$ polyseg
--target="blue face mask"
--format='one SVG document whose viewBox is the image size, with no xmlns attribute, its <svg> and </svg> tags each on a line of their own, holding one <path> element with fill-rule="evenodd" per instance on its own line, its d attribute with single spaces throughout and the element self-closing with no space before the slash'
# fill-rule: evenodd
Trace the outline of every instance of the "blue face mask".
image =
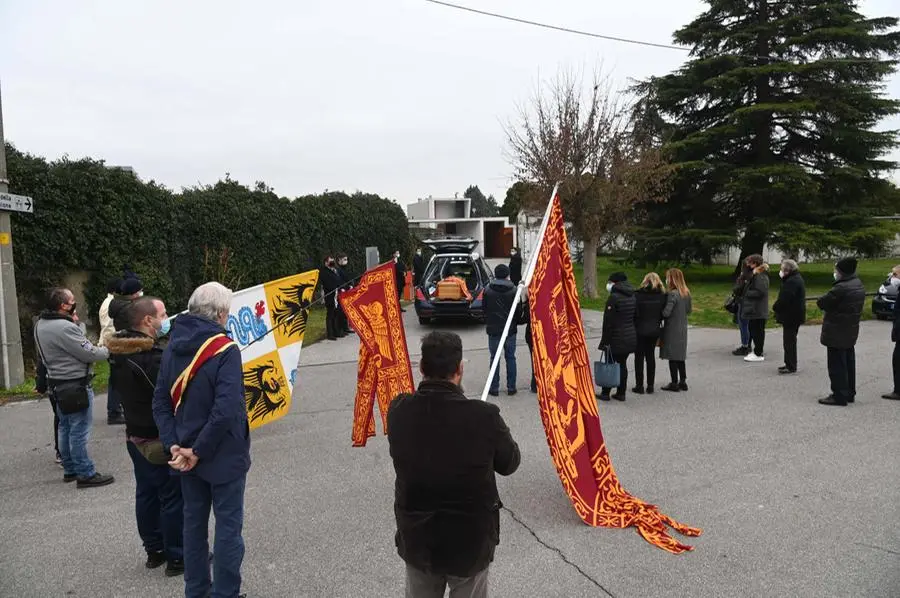
<svg viewBox="0 0 900 598">
<path fill-rule="evenodd" d="M 168 317 L 162 320 L 162 321 L 158 336 L 161 337 L 166 336 L 170 332 L 171 328 L 171 321 Z"/>
</svg>

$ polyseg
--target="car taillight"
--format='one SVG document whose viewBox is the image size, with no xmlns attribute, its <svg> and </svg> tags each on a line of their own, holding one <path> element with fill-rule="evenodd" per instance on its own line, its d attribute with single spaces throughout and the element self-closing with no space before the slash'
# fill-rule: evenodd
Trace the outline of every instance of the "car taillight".
<svg viewBox="0 0 900 598">
<path fill-rule="evenodd" d="M 426 301 L 425 295 L 421 289 L 422 288 L 417 288 L 416 291 L 416 298 L 420 301 Z"/>
</svg>

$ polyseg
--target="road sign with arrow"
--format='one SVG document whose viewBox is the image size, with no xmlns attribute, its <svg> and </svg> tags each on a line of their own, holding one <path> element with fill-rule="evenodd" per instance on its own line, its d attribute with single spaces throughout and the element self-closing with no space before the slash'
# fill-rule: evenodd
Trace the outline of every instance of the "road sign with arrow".
<svg viewBox="0 0 900 598">
<path fill-rule="evenodd" d="M 0 211 L 11 211 L 29 213 L 33 213 L 33 199 L 30 197 L 0 192 Z"/>
</svg>

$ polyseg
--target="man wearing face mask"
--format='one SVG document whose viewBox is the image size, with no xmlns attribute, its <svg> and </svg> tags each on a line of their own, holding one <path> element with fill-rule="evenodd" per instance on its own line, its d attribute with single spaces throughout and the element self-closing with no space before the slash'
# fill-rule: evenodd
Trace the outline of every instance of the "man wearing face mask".
<svg viewBox="0 0 900 598">
<path fill-rule="evenodd" d="M 825 313 L 821 334 L 821 342 L 827 349 L 828 370 L 831 383 L 832 395 L 819 400 L 820 404 L 832 406 L 844 406 L 855 401 L 856 389 L 856 370 L 855 347 L 860 331 L 860 320 L 866 298 L 864 285 L 856 274 L 857 260 L 853 258 L 844 258 L 837 262 L 834 273 L 834 285 L 830 291 L 818 299 L 817 305 Z"/>
<path fill-rule="evenodd" d="M 396 281 L 398 295 L 398 299 L 402 302 L 404 289 L 406 282 L 406 267 L 400 258 L 400 252 L 395 250 L 393 258 L 395 263 Z M 401 312 L 406 312 L 405 308 L 401 307 Z"/>
<path fill-rule="evenodd" d="M 136 485 L 135 508 L 138 531 L 147 555 L 145 566 L 150 570 L 166 564 L 165 576 L 170 577 L 183 574 L 183 504 L 180 479 L 173 475 L 168 463 L 170 457 L 163 447 L 153 415 L 152 402 L 163 353 L 158 341 L 169 333 L 170 323 L 164 303 L 156 298 L 144 297 L 136 300 L 129 308 L 130 326 L 125 330 L 117 332 L 107 343 L 110 353 L 111 377 L 119 391 L 126 421 L 126 447 L 133 464 Z"/>
<path fill-rule="evenodd" d="M 413 284 L 417 287 L 422 283 L 425 271 L 426 264 L 423 256 L 423 252 L 421 248 L 417 248 L 416 253 L 413 259 L 413 275 L 414 279 Z"/>
<path fill-rule="evenodd" d="M 69 289 L 55 288 L 49 293 L 47 307 L 36 324 L 34 330 L 38 368 L 46 388 L 39 385 L 38 392 L 49 391 L 59 419 L 58 442 L 66 483 L 76 481 L 78 489 L 103 486 L 114 482 L 114 476 L 99 474 L 88 454 L 87 447 L 92 421 L 93 390 L 91 386 L 92 364 L 107 359 L 109 355 L 107 348 L 93 346 L 77 323 L 76 304 L 73 293 Z"/>
<path fill-rule="evenodd" d="M 510 280 L 516 287 L 522 281 L 522 259 L 517 248 L 513 248 L 510 253 L 510 261 L 509 265 L 510 275 Z"/>
<path fill-rule="evenodd" d="M 335 258 L 329 255 L 324 259 L 324 265 L 319 272 L 319 281 L 322 287 L 324 301 L 326 309 L 326 339 L 334 341 L 341 337 L 346 336 L 340 321 L 340 314 L 337 303 L 337 292 L 341 285 L 340 275 L 338 271 Z"/>
</svg>

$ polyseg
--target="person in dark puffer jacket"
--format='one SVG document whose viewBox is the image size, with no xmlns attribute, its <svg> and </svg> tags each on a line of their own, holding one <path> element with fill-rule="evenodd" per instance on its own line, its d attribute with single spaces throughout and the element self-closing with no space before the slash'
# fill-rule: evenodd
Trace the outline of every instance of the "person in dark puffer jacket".
<svg viewBox="0 0 900 598">
<path fill-rule="evenodd" d="M 656 364 L 655 351 L 661 332 L 663 319 L 662 314 L 667 301 L 667 296 L 664 285 L 656 272 L 650 272 L 644 278 L 640 288 L 636 293 L 637 317 L 636 322 L 637 344 L 635 359 L 635 371 L 636 385 L 632 390 L 637 394 L 644 394 L 644 367 L 646 363 L 646 394 L 654 394 Z"/>
<path fill-rule="evenodd" d="M 637 347 L 637 333 L 636 328 L 637 304 L 634 288 L 628 283 L 626 274 L 622 272 L 616 272 L 609 277 L 607 287 L 609 294 L 603 318 L 603 330 L 599 349 L 608 349 L 620 367 L 620 381 L 616 394 L 612 397 L 620 401 L 624 401 L 626 397 L 628 371 L 627 366 L 627 359 L 630 354 L 634 353 Z M 604 387 L 597 396 L 600 400 L 609 401 L 611 389 Z"/>
<path fill-rule="evenodd" d="M 817 305 L 825 313 L 820 338 L 821 344 L 827 348 L 828 370 L 831 383 L 832 395 L 819 400 L 820 404 L 834 406 L 844 406 L 855 401 L 856 389 L 856 369 L 855 348 L 860 330 L 860 321 L 866 298 L 864 285 L 857 275 L 857 260 L 853 258 L 844 258 L 836 263 L 834 275 L 835 281 L 830 291 L 818 299 Z"/>
<path fill-rule="evenodd" d="M 133 464 L 136 485 L 135 508 L 138 531 L 147 555 L 146 568 L 154 569 L 166 564 L 165 576 L 171 577 L 183 574 L 183 502 L 180 479 L 168 464 L 172 457 L 163 447 L 153 414 L 152 402 L 163 353 L 158 340 L 169 332 L 170 323 L 164 303 L 159 299 L 144 297 L 135 301 L 129 308 L 130 322 L 128 329 L 119 331 L 107 341 L 110 354 L 111 377 L 119 390 L 125 415 L 126 447 Z"/>
<path fill-rule="evenodd" d="M 752 269 L 752 273 L 743 290 L 741 308 L 741 317 L 748 321 L 752 347 L 752 352 L 745 356 L 744 360 L 751 363 L 764 361 L 764 351 L 766 331 L 766 324 L 769 317 L 769 279 L 768 275 L 769 265 L 765 263 L 761 255 L 756 254 L 747 257 L 747 263 Z"/>
</svg>

